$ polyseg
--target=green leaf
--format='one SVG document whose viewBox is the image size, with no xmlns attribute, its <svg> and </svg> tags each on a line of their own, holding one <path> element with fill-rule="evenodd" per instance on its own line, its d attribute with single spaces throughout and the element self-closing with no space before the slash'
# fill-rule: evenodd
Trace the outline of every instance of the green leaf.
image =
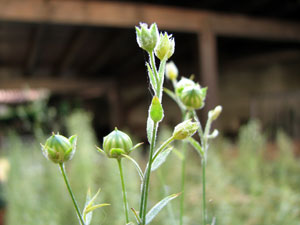
<svg viewBox="0 0 300 225">
<path fill-rule="evenodd" d="M 150 63 L 146 63 L 147 68 L 148 72 L 148 74 L 153 91 L 154 89 L 155 95 L 156 93 L 156 86 L 157 82 L 153 74 L 153 72 L 149 64 Z"/>
<path fill-rule="evenodd" d="M 172 147 L 171 147 L 169 148 L 168 148 L 159 154 L 158 155 L 154 160 L 151 168 L 151 171 L 153 171 L 160 167 L 166 160 L 169 154 L 172 150 Z"/>
<path fill-rule="evenodd" d="M 140 167 L 136 161 L 131 157 L 129 155 L 123 154 L 121 155 L 128 159 L 134 164 L 137 171 L 139 175 L 142 182 L 143 182 L 144 177 L 143 174 L 143 173 Z"/>
<path fill-rule="evenodd" d="M 91 192 L 89 188 L 87 193 L 86 200 L 86 201 L 83 212 L 83 218 L 85 222 L 86 225 L 89 225 L 91 223 L 92 217 L 92 212 L 88 213 L 86 213 L 86 209 L 89 203 L 90 203 L 91 197 Z"/>
<path fill-rule="evenodd" d="M 85 225 L 89 225 L 91 222 L 92 218 L 92 214 L 93 210 L 104 206 L 111 205 L 106 203 L 94 205 L 93 204 L 99 194 L 101 190 L 101 189 L 98 190 L 96 194 L 92 197 L 91 198 L 91 193 L 90 188 L 87 193 L 86 201 L 85 206 L 83 212 L 83 216 L 85 223 Z"/>
<path fill-rule="evenodd" d="M 188 141 L 200 155 L 202 158 L 204 155 L 204 153 L 201 146 L 198 141 L 195 140 L 195 139 L 191 137 L 187 139 Z"/>
<path fill-rule="evenodd" d="M 146 127 L 147 132 L 147 136 L 149 144 L 151 143 L 153 133 L 153 129 L 154 123 L 152 119 L 151 120 L 150 116 L 148 116 L 147 121 L 147 129 Z"/>
<path fill-rule="evenodd" d="M 180 195 L 180 193 L 176 194 L 173 194 L 163 199 L 154 206 L 151 209 L 147 214 L 146 217 L 146 224 L 149 224 L 155 217 L 169 202 L 174 199 Z"/>
<path fill-rule="evenodd" d="M 159 83 L 160 89 L 159 87 L 160 93 L 155 93 L 161 98 L 158 100 L 161 100 L 162 96 L 163 87 L 164 79 L 165 67 L 166 63 L 166 59 L 163 59 L 160 63 L 158 74 L 159 78 Z"/>
<path fill-rule="evenodd" d="M 86 212 L 89 213 L 96 209 L 106 206 L 109 206 L 111 204 L 103 203 L 101 204 L 94 205 L 92 206 L 87 208 Z"/>
<path fill-rule="evenodd" d="M 139 216 L 137 211 L 133 208 L 131 208 L 132 211 L 136 219 L 138 224 L 141 224 L 141 220 Z"/>
</svg>

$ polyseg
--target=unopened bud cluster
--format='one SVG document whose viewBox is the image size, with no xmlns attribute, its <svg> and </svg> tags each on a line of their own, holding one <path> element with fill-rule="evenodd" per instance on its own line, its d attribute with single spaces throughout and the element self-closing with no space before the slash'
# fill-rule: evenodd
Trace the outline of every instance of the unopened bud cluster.
<svg viewBox="0 0 300 225">
<path fill-rule="evenodd" d="M 154 50 L 156 56 L 161 60 L 167 60 L 173 55 L 175 47 L 175 42 L 171 35 L 168 35 L 166 31 L 163 35 L 163 33 L 159 33 L 157 26 L 154 22 L 148 29 L 148 25 L 144 23 L 140 23 L 140 28 L 136 26 L 136 32 L 137 42 L 139 46 L 140 47 L 151 54 Z"/>
</svg>

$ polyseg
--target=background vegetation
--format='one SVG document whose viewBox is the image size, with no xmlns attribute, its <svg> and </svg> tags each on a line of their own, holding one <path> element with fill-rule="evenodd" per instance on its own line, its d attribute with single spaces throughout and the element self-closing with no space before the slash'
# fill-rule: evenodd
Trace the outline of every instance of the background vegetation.
<svg viewBox="0 0 300 225">
<path fill-rule="evenodd" d="M 215 216 L 217 225 L 241 224 L 246 225 L 283 225 L 300 225 L 300 160 L 294 156 L 291 140 L 283 132 L 278 132 L 275 145 L 270 146 L 267 142 L 266 135 L 261 132 L 258 121 L 252 121 L 240 129 L 237 143 L 233 144 L 228 140 L 221 138 L 210 148 L 207 167 L 207 182 L 208 210 L 210 219 Z M 11 133 L 0 151 L 2 155 L 8 158 L 11 164 L 11 168 L 8 181 L 5 186 L 6 208 L 6 225 L 72 225 L 77 224 L 77 219 L 72 207 L 70 198 L 64 185 L 62 177 L 58 173 L 59 169 L 52 163 L 46 160 L 41 152 L 39 142 L 44 142 L 46 138 L 39 132 L 35 140 L 30 141 Z M 90 115 L 82 111 L 78 111 L 66 119 L 66 126 L 69 135 L 78 134 L 78 146 L 74 159 L 66 164 L 71 184 L 82 209 L 84 203 L 86 192 L 89 186 L 94 193 L 100 186 L 102 190 L 98 202 L 106 202 L 112 205 L 93 212 L 95 217 L 92 224 L 102 224 L 117 225 L 124 224 L 121 188 L 116 160 L 107 159 L 95 151 L 95 145 L 99 144 L 92 129 Z M 188 153 L 185 224 L 192 225 L 200 224 L 201 219 L 201 162 L 195 151 L 191 149 Z M 180 168 L 180 150 L 178 145 L 165 164 L 154 174 L 151 189 L 150 206 L 168 194 L 179 192 Z M 138 207 L 140 184 L 138 175 L 132 165 L 124 159 L 124 168 L 130 207 Z M 158 225 L 171 224 L 177 224 L 177 219 L 179 202 L 177 198 L 153 221 Z M 141 150 L 136 150 L 132 156 L 141 162 L 145 161 Z M 159 136 L 161 140 L 169 136 L 170 131 L 165 127 Z"/>
</svg>

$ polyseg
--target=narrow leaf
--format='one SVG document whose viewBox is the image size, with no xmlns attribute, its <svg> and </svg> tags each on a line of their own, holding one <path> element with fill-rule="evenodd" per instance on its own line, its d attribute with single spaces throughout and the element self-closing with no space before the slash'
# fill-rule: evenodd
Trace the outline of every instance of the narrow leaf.
<svg viewBox="0 0 300 225">
<path fill-rule="evenodd" d="M 87 208 L 86 212 L 88 213 L 93 211 L 94 210 L 105 206 L 109 206 L 111 204 L 104 203 L 103 204 L 99 204 L 95 205 L 92 206 Z"/>
<path fill-rule="evenodd" d="M 152 88 L 155 94 L 156 94 L 156 86 L 157 82 L 153 74 L 153 72 L 149 64 L 150 63 L 146 63 L 147 68 L 148 72 L 148 74 Z"/>
<path fill-rule="evenodd" d="M 141 220 L 139 216 L 137 211 L 133 208 L 131 208 L 132 211 L 136 219 L 138 224 L 141 224 Z"/>
<path fill-rule="evenodd" d="M 156 93 L 157 95 L 158 97 L 159 95 L 159 99 L 161 102 L 163 87 L 164 80 L 164 76 L 165 70 L 166 60 L 165 59 L 161 61 L 160 64 L 158 73 L 159 79 L 160 93 Z"/>
<path fill-rule="evenodd" d="M 131 157 L 129 155 L 123 154 L 121 155 L 123 156 L 131 161 L 134 165 L 139 175 L 142 182 L 143 182 L 143 178 L 144 179 L 143 173 L 140 167 L 136 161 Z"/>
<path fill-rule="evenodd" d="M 172 147 L 171 147 L 169 148 L 168 148 L 159 154 L 158 155 L 154 160 L 151 168 L 151 171 L 153 171 L 160 167 L 166 160 L 169 154 L 172 150 Z"/>
<path fill-rule="evenodd" d="M 92 217 L 92 212 L 88 213 L 86 211 L 88 205 L 91 199 L 91 192 L 89 188 L 87 192 L 86 200 L 83 212 L 83 218 L 85 222 L 86 225 L 89 225 L 91 223 Z"/>
<path fill-rule="evenodd" d="M 146 217 L 146 224 L 149 224 L 155 217 L 169 202 L 174 199 L 180 195 L 180 193 L 176 194 L 173 194 L 163 199 L 154 206 L 151 209 L 147 214 Z"/>
<path fill-rule="evenodd" d="M 204 153 L 201 146 L 198 141 L 195 140 L 195 139 L 191 137 L 187 139 L 188 141 L 200 155 L 202 158 L 204 155 Z"/>
<path fill-rule="evenodd" d="M 147 129 L 146 127 L 147 132 L 147 136 L 149 144 L 151 143 L 153 133 L 153 129 L 154 123 L 152 119 L 148 116 L 147 121 Z"/>
</svg>

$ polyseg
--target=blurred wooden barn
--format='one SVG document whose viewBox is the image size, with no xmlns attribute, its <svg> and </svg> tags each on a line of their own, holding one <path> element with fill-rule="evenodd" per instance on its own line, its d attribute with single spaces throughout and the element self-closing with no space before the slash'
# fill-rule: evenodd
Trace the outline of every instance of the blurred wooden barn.
<svg viewBox="0 0 300 225">
<path fill-rule="evenodd" d="M 207 106 L 208 110 L 219 103 L 225 107 L 220 126 L 228 134 L 235 133 L 239 126 L 253 117 L 260 118 L 266 127 L 276 128 L 281 127 L 295 137 L 300 137 L 300 1 L 255 0 L 246 2 L 234 0 L 227 1 L 221 0 L 186 1 L 154 0 L 132 1 L 46 0 L 0 0 L 0 92 L 25 88 L 49 90 L 54 96 L 68 99 L 79 98 L 86 102 L 87 107 L 95 113 L 95 126 L 113 127 L 118 126 L 130 126 L 144 134 L 147 106 L 150 102 L 149 88 L 144 60 L 147 56 L 137 47 L 134 27 L 141 22 L 151 23 L 156 22 L 160 30 L 166 30 L 174 35 L 176 42 L 175 54 L 172 59 L 178 67 L 181 75 L 188 76 L 195 74 L 198 81 L 209 88 Z M 166 97 L 164 101 L 168 121 L 174 124 L 179 121 L 176 105 Z M 6 99 L 0 97 L 0 105 L 7 104 Z"/>
</svg>

